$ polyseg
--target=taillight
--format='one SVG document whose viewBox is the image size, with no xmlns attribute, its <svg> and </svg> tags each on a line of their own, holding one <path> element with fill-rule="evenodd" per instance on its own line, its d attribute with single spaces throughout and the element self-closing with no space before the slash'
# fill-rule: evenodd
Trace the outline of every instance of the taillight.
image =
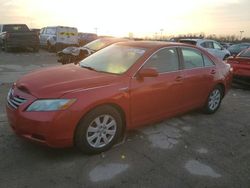
<svg viewBox="0 0 250 188">
<path fill-rule="evenodd" d="M 232 71 L 233 73 L 233 67 L 228 63 L 226 63 L 226 65 L 231 73 Z"/>
</svg>

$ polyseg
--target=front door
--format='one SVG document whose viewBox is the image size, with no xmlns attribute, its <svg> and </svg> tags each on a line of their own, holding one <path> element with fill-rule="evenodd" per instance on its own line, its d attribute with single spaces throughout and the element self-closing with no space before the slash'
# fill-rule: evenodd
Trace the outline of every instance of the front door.
<svg viewBox="0 0 250 188">
<path fill-rule="evenodd" d="M 158 71 L 159 75 L 156 77 L 144 77 L 143 79 L 139 79 L 134 76 L 131 80 L 131 94 L 131 105 L 130 103 L 131 111 L 131 120 L 132 124 L 137 125 L 152 121 L 166 117 L 172 113 L 175 113 L 183 105 L 179 103 L 179 97 L 182 92 L 181 85 L 182 87 L 182 79 L 180 71 L 178 54 L 176 48 L 163 48 L 152 55 L 147 61 L 142 68 L 154 68 Z"/>
</svg>

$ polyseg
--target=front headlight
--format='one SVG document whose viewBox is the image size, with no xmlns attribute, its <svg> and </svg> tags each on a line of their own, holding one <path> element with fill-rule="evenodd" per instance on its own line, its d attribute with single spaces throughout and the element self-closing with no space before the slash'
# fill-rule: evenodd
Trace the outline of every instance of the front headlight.
<svg viewBox="0 0 250 188">
<path fill-rule="evenodd" d="M 27 109 L 26 111 L 49 111 L 64 110 L 71 106 L 76 100 L 77 99 L 46 99 L 42 100 L 37 100 L 32 103 Z"/>
</svg>

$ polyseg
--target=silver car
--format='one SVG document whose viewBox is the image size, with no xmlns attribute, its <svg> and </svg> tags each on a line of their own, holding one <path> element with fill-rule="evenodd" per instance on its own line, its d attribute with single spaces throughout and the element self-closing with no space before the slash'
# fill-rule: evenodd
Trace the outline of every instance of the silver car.
<svg viewBox="0 0 250 188">
<path fill-rule="evenodd" d="M 228 58 L 231 55 L 229 51 L 222 46 L 216 41 L 207 39 L 182 39 L 178 42 L 185 43 L 186 43 L 194 45 L 202 48 L 206 50 L 213 55 L 218 58 L 222 60 L 224 60 Z"/>
</svg>

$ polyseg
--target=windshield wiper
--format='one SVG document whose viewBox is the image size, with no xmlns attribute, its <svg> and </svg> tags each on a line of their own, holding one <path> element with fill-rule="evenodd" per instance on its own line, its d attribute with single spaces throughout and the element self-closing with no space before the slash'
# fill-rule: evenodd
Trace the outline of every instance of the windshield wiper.
<svg viewBox="0 0 250 188">
<path fill-rule="evenodd" d="M 89 66 L 81 65 L 82 68 L 85 68 L 89 70 L 98 71 L 94 68 Z"/>
</svg>

